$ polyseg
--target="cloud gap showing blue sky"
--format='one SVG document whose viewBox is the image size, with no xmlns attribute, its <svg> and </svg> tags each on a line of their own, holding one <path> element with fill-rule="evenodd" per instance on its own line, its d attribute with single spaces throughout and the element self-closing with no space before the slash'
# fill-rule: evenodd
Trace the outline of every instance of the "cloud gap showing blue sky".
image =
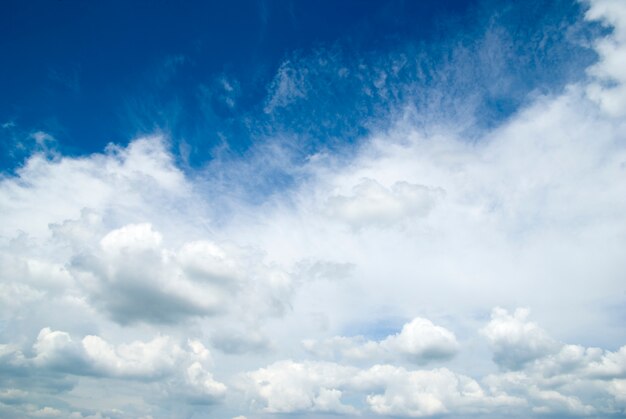
<svg viewBox="0 0 626 419">
<path fill-rule="evenodd" d="M 626 413 L 626 217 L 626 3 L 618 0 L 500 2 L 450 0 L 441 2 L 366 1 L 316 2 L 241 1 L 230 4 L 191 2 L 8 2 L 0 19 L 0 42 L 4 49 L 0 107 L 0 417 L 144 418 L 413 417 L 623 417 Z"/>
</svg>

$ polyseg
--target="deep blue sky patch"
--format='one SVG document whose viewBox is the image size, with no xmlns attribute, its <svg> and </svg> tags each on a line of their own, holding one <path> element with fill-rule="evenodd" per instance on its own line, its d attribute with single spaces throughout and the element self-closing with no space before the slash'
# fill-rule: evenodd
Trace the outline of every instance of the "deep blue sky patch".
<svg viewBox="0 0 626 419">
<path fill-rule="evenodd" d="M 41 130 L 57 140 L 47 146 L 75 155 L 100 151 L 108 142 L 125 143 L 135 136 L 158 131 L 170 134 L 174 150 L 183 162 L 197 167 L 218 156 L 242 155 L 254 143 L 279 135 L 289 135 L 305 155 L 321 147 L 333 148 L 355 142 L 388 118 L 389 111 L 411 103 L 424 124 L 440 118 L 471 119 L 472 127 L 491 126 L 517 110 L 529 92 L 551 92 L 582 76 L 582 71 L 595 57 L 584 45 L 590 28 L 570 25 L 581 17 L 583 6 L 568 1 L 511 3 L 449 0 L 445 1 L 323 1 L 319 2 L 277 1 L 195 2 L 141 1 L 86 2 L 80 1 L 6 1 L 0 20 L 0 39 L 4 64 L 0 69 L 1 165 L 9 169 L 19 165 L 32 150 L 43 147 L 32 136 Z M 271 102 L 281 76 L 294 76 L 305 90 L 285 101 Z"/>
</svg>

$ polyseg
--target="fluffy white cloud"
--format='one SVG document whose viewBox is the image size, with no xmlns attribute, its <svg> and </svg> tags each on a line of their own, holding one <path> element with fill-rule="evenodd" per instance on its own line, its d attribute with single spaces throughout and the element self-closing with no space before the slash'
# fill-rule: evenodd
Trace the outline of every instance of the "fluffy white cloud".
<svg viewBox="0 0 626 419">
<path fill-rule="evenodd" d="M 299 363 L 291 361 L 281 361 L 266 367 L 247 374 L 240 385 L 247 391 L 251 392 L 254 398 L 253 403 L 261 402 L 259 407 L 268 412 L 293 412 L 316 411 L 339 413 L 347 413 L 354 412 L 354 409 L 341 403 L 342 392 L 337 388 L 343 387 L 357 371 L 355 368 L 344 366 L 338 364 L 318 362 L 312 363 Z"/>
<path fill-rule="evenodd" d="M 128 225 L 110 232 L 100 240 L 99 247 L 90 252 L 84 250 L 72 260 L 72 272 L 97 305 L 102 305 L 115 321 L 125 324 L 140 321 L 160 323 L 171 323 L 188 316 L 220 314 L 235 309 L 236 301 L 255 301 L 255 312 L 260 315 L 280 312 L 291 292 L 291 279 L 284 271 L 264 265 L 260 256 L 250 251 L 230 244 L 220 245 L 207 240 L 186 242 L 177 250 L 168 249 L 163 244 L 163 236 L 148 223 Z"/>
<path fill-rule="evenodd" d="M 517 371 L 489 375 L 483 380 L 490 388 L 520 397 L 527 401 L 533 413 L 540 413 L 574 415 L 624 414 L 624 404 L 615 390 L 619 388 L 626 373 L 626 347 L 622 347 L 616 352 L 561 343 L 548 336 L 546 332 L 533 323 L 526 321 L 528 311 L 518 309 L 512 316 L 502 309 L 493 310 L 492 320 L 482 331 L 493 346 L 495 361 L 509 367 L 515 367 Z M 510 356 L 502 354 L 504 350 L 510 352 Z"/>
<path fill-rule="evenodd" d="M 176 255 L 161 247 L 161 235 L 148 224 L 126 226 L 108 233 L 100 242 L 100 249 L 92 254 L 84 254 L 73 261 L 73 267 L 80 282 L 85 286 L 96 301 L 100 301 L 115 320 L 121 323 L 127 323 L 140 320 L 158 322 L 171 322 L 190 315 L 213 314 L 225 309 L 225 303 L 228 298 L 228 290 L 222 287 L 214 287 L 211 283 L 194 281 L 187 278 L 176 262 Z"/>
<path fill-rule="evenodd" d="M 524 401 L 507 395 L 486 393 L 476 381 L 466 376 L 456 374 L 445 368 L 430 370 L 409 371 L 388 365 L 374 367 L 364 372 L 362 378 L 364 382 L 376 387 L 383 386 L 385 392 L 367 395 L 366 401 L 372 411 L 378 414 L 387 415 L 418 417 L 438 415 L 448 413 L 477 413 L 483 411 L 493 412 L 504 407 L 516 407 L 524 405 Z"/>
<path fill-rule="evenodd" d="M 306 350 L 318 356 L 327 357 L 336 357 L 355 360 L 383 361 L 392 359 L 399 360 L 406 360 L 416 363 L 426 363 L 430 361 L 450 359 L 457 352 L 459 345 L 453 333 L 443 327 L 435 325 L 428 319 L 416 318 L 402 326 L 401 332 L 389 336 L 380 341 L 365 340 L 362 336 L 352 337 L 337 336 L 320 342 L 313 340 L 305 340 L 303 344 Z"/>
<path fill-rule="evenodd" d="M 561 343 L 549 336 L 547 332 L 534 323 L 527 320 L 529 310 L 519 309 L 512 314 L 501 308 L 495 308 L 492 313 L 492 320 L 480 331 L 488 340 L 494 352 L 494 361 L 500 365 L 517 371 L 490 375 L 484 379 L 489 387 L 524 398 L 529 404 L 533 413 L 585 415 L 623 412 L 623 406 L 614 389 L 619 387 L 620 382 L 626 374 L 626 348 L 622 347 L 616 352 Z"/>
<path fill-rule="evenodd" d="M 400 333 L 390 336 L 381 342 L 381 346 L 391 351 L 396 351 L 402 355 L 417 362 L 421 360 L 436 359 L 443 359 L 448 358 L 454 355 L 458 349 L 458 344 L 453 333 L 443 327 L 434 325 L 430 320 L 421 318 L 416 318 L 404 325 Z"/>
<path fill-rule="evenodd" d="M 238 385 L 246 391 L 253 406 L 269 412 L 299 412 L 323 410 L 317 404 L 317 398 L 330 392 L 352 402 L 350 406 L 338 399 L 333 412 L 369 412 L 385 416 L 413 417 L 494 413 L 578 415 L 623 414 L 625 406 L 622 391 L 626 374 L 626 346 L 615 352 L 560 343 L 549 337 L 545 331 L 535 324 L 526 321 L 528 311 L 520 308 L 512 315 L 500 308 L 495 308 L 491 320 L 481 332 L 492 345 L 495 339 L 500 345 L 492 347 L 496 355 L 505 348 L 515 355 L 504 362 L 513 362 L 517 370 L 490 374 L 479 380 L 442 368 L 427 370 L 411 370 L 391 364 L 380 364 L 367 368 L 350 367 L 337 363 L 280 361 L 245 375 Z M 549 342 L 549 351 L 536 351 L 538 341 Z"/>
<path fill-rule="evenodd" d="M 530 312 L 526 309 L 518 309 L 512 314 L 501 308 L 496 308 L 492 311 L 491 320 L 481 332 L 488 340 L 494 353 L 494 361 L 500 365 L 512 369 L 519 369 L 526 363 L 547 355 L 558 350 L 558 344 L 542 329 L 534 323 L 526 320 Z"/>
<path fill-rule="evenodd" d="M 77 341 L 72 338 L 68 333 L 44 328 L 40 332 L 33 346 L 34 354 L 32 358 L 26 357 L 19 348 L 4 348 L 3 365 L 11 365 L 15 368 L 47 370 L 80 376 L 90 376 L 129 379 L 152 382 L 163 382 L 167 392 L 177 396 L 182 396 L 199 403 L 213 403 L 220 400 L 225 394 L 228 387 L 214 379 L 209 369 L 214 364 L 209 350 L 199 341 L 190 340 L 182 346 L 169 336 L 158 336 L 149 341 L 136 341 L 126 344 L 113 345 L 97 335 L 89 335 Z"/>
<path fill-rule="evenodd" d="M 110 145 L 105 153 L 78 158 L 68 157 L 58 157 L 51 160 L 42 155 L 32 155 L 17 172 L 17 177 L 3 179 L 0 185 L 0 206 L 4 215 L 4 221 L 0 227 L 0 234 L 6 238 L 12 238 L 17 230 L 36 237 L 49 235 L 49 224 L 62 222 L 69 219 L 77 219 L 83 209 L 88 208 L 100 213 L 107 212 L 107 216 L 128 218 L 147 216 L 157 210 L 159 205 L 170 209 L 173 201 L 184 200 L 190 192 L 190 186 L 183 174 L 175 165 L 170 154 L 166 150 L 163 137 L 147 137 L 131 142 L 127 148 Z"/>
<path fill-rule="evenodd" d="M 292 361 L 282 361 L 247 374 L 242 385 L 250 394 L 253 403 L 263 402 L 261 406 L 267 412 L 289 412 L 326 411 L 338 413 L 358 413 L 357 407 L 343 404 L 339 398 L 345 393 L 351 395 L 352 401 L 358 395 L 361 409 L 382 415 L 417 417 L 437 415 L 447 413 L 472 413 L 497 409 L 501 407 L 525 405 L 523 400 L 503 395 L 491 395 L 486 393 L 476 381 L 468 377 L 456 374 L 445 368 L 413 371 L 391 365 L 378 365 L 362 370 L 334 363 L 312 362 L 296 363 Z M 322 403 L 328 400 L 332 400 L 331 404 Z"/>
</svg>

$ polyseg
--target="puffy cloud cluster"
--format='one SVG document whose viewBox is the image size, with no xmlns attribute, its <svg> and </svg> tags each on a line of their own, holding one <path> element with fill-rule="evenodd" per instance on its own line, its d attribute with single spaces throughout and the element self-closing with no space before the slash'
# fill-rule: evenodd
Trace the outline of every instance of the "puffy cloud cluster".
<svg viewBox="0 0 626 419">
<path fill-rule="evenodd" d="M 365 369 L 328 362 L 307 362 L 281 361 L 245 375 L 239 384 L 250 396 L 252 404 L 268 412 L 330 411 L 338 413 L 367 411 L 384 416 L 419 417 L 447 414 L 464 414 L 497 413 L 579 415 L 620 414 L 626 413 L 623 394 L 626 372 L 626 345 L 616 352 L 559 343 L 533 322 L 527 321 L 528 311 L 520 308 L 512 314 L 501 308 L 495 308 L 490 322 L 481 331 L 492 347 L 495 362 L 506 367 L 515 367 L 516 371 L 508 371 L 487 375 L 480 380 L 456 373 L 447 368 L 437 368 L 429 370 L 412 370 L 390 364 L 379 364 Z M 511 358 L 502 358 L 504 349 L 512 353 Z M 333 403 L 327 403 L 332 394 Z"/>
<path fill-rule="evenodd" d="M 162 136 L 135 140 L 125 148 L 112 146 L 104 153 L 86 157 L 34 156 L 13 176 L 0 181 L 0 202 L 4 219 L 0 227 L 0 311 L 3 326 L 0 369 L 9 373 L 0 383 L 7 417 L 38 416 L 57 412 L 59 416 L 105 413 L 91 409 L 74 411 L 52 394 L 88 387 L 93 380 L 124 382 L 119 388 L 129 392 L 133 382 L 153 383 L 168 401 L 164 403 L 144 395 L 135 399 L 130 410 L 123 397 L 110 401 L 121 410 L 110 417 L 139 417 L 150 411 L 153 403 L 166 410 L 178 405 L 212 405 L 224 399 L 227 386 L 213 379 L 207 350 L 198 341 L 210 341 L 221 351 L 245 353 L 269 346 L 268 339 L 256 325 L 264 318 L 280 315 L 289 307 L 294 282 L 283 268 L 266 260 L 264 253 L 249 245 L 242 246 L 207 231 L 206 214 L 190 180 L 177 168 Z M 115 346 L 99 337 L 100 333 L 134 342 Z M 38 334 L 34 346 L 26 343 Z M 88 335 L 77 341 L 71 336 Z M 145 340 L 136 341 L 135 332 Z M 161 334 L 168 327 L 168 337 Z M 189 340 L 188 346 L 177 343 Z"/>
<path fill-rule="evenodd" d="M 253 402 L 267 412 L 295 412 L 318 411 L 337 413 L 355 413 L 366 411 L 385 416 L 423 417 L 449 413 L 466 414 L 509 409 L 525 405 L 524 400 L 504 394 L 490 393 L 484 390 L 477 381 L 444 368 L 429 370 L 409 370 L 389 364 L 377 365 L 363 370 L 334 363 L 282 361 L 247 374 L 243 388 L 253 394 Z M 342 398 L 353 400 L 359 396 L 360 408 L 345 403 Z"/>
<path fill-rule="evenodd" d="M 162 136 L 135 140 L 126 148 L 110 146 L 106 153 L 80 158 L 56 157 L 51 160 L 42 155 L 32 156 L 16 177 L 3 179 L 0 185 L 0 204 L 5 220 L 0 227 L 0 273 L 2 277 L 0 298 L 6 316 L 35 302 L 73 299 L 74 303 L 104 312 L 117 323 L 173 323 L 190 317 L 232 313 L 244 306 L 254 308 L 255 316 L 279 315 L 288 304 L 292 291 L 292 280 L 285 270 L 265 262 L 263 253 L 250 246 L 240 246 L 227 239 L 213 240 L 216 234 L 205 233 L 207 213 L 200 209 L 204 204 L 193 191 L 194 187 L 175 164 Z"/>
<path fill-rule="evenodd" d="M 188 340 L 184 346 L 171 337 L 162 335 L 148 341 L 136 341 L 115 345 L 96 335 L 88 335 L 79 340 L 74 339 L 69 333 L 46 327 L 40 331 L 32 347 L 26 351 L 16 346 L 0 345 L 0 369 L 27 380 L 35 380 L 66 376 L 129 380 L 148 385 L 155 384 L 164 397 L 185 401 L 187 403 L 211 405 L 222 400 L 228 391 L 226 385 L 214 379 L 211 370 L 213 362 L 210 352 L 202 343 L 196 340 Z M 27 392 L 10 388 L 3 391 L 1 402 L 20 405 L 25 403 Z M 12 382 L 5 377 L 0 384 Z M 61 411 L 55 409 L 60 417 L 65 414 Z"/>
<path fill-rule="evenodd" d="M 613 352 L 596 348 L 588 348 L 578 345 L 564 344 L 553 339 L 533 322 L 527 321 L 528 310 L 517 309 L 512 315 L 500 308 L 495 308 L 491 320 L 482 331 L 492 347 L 495 362 L 514 371 L 488 375 L 483 381 L 490 387 L 527 400 L 533 413 L 545 413 L 583 415 L 624 413 L 625 405 L 618 389 L 622 387 L 626 376 L 626 346 L 622 346 L 618 351 Z"/>
<path fill-rule="evenodd" d="M 214 380 L 209 369 L 212 364 L 212 360 L 209 350 L 199 341 L 189 340 L 185 346 L 180 345 L 169 336 L 159 336 L 150 341 L 135 341 L 128 344 L 113 345 L 96 335 L 89 335 L 76 342 L 67 332 L 45 328 L 40 331 L 33 346 L 34 356 L 29 358 L 16 348 L 4 349 L 4 356 L 9 359 L 8 364 L 18 368 L 36 368 L 74 375 L 119 378 L 147 381 L 158 381 L 164 378 L 174 377 L 210 403 L 223 397 L 227 386 Z"/>
</svg>

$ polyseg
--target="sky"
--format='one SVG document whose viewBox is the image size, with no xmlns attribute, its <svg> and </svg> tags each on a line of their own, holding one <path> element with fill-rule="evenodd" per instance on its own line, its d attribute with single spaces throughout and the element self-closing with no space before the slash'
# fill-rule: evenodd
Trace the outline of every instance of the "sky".
<svg viewBox="0 0 626 419">
<path fill-rule="evenodd" d="M 622 0 L 500 2 L 493 0 L 399 1 L 108 1 L 4 1 L 0 24 L 0 418 L 376 418 L 622 417 L 626 416 L 626 5 Z"/>
</svg>

